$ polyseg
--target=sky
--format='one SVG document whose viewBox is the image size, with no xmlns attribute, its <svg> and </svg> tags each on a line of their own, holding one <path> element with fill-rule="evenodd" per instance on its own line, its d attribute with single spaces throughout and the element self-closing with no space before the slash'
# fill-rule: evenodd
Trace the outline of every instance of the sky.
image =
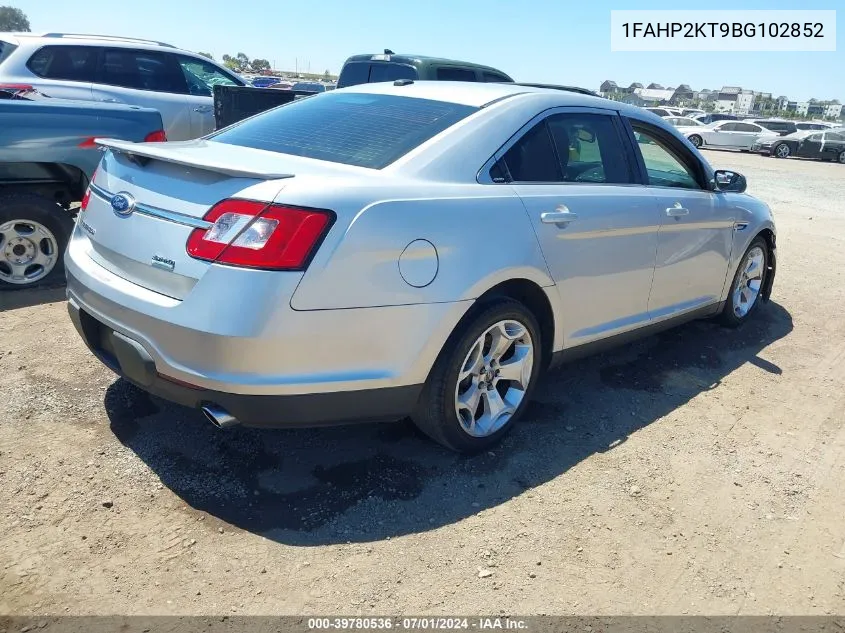
<svg viewBox="0 0 845 633">
<path fill-rule="evenodd" d="M 697 90 L 731 85 L 786 96 L 796 100 L 845 98 L 845 43 L 839 38 L 836 52 L 716 52 L 610 52 L 610 10 L 615 9 L 841 9 L 837 14 L 837 33 L 845 33 L 845 4 L 840 0 L 810 0 L 800 3 L 788 0 L 709 0 L 703 5 L 661 0 L 634 2 L 606 0 L 483 0 L 428 0 L 424 3 L 334 0 L 293 1 L 285 0 L 128 0 L 89 0 L 79 3 L 62 0 L 0 0 L 26 12 L 33 31 L 56 31 L 130 36 L 164 41 L 184 49 L 211 52 L 218 61 L 226 53 L 269 59 L 278 69 L 337 73 L 348 55 L 380 52 L 387 47 L 400 53 L 432 55 L 486 64 L 503 70 L 518 81 L 578 85 L 596 90 L 606 78 L 625 86 L 633 82 L 677 87 L 682 82 Z"/>
</svg>

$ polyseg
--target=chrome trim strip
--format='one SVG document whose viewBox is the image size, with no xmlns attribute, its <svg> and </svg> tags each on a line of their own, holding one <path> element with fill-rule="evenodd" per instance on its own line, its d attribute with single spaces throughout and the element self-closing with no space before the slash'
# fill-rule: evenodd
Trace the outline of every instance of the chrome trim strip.
<svg viewBox="0 0 845 633">
<path fill-rule="evenodd" d="M 169 221 L 194 228 L 204 229 L 208 230 L 214 225 L 210 222 L 194 217 L 160 208 L 142 204 L 136 204 L 134 213 L 139 213 L 147 216 Z M 92 193 L 104 201 L 110 203 L 114 194 L 111 193 L 92 183 L 90 185 Z"/>
</svg>

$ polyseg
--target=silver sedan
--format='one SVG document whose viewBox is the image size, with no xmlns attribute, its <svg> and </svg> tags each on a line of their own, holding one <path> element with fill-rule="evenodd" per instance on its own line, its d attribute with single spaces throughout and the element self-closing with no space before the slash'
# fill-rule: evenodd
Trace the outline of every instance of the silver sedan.
<svg viewBox="0 0 845 633">
<path fill-rule="evenodd" d="M 717 317 L 728 326 L 742 325 L 768 299 L 775 273 L 775 228 L 768 206 L 747 194 L 741 174 L 715 170 L 672 126 L 642 109 L 572 92 L 511 84 L 402 81 L 366 84 L 298 100 L 192 142 L 140 144 L 103 140 L 106 151 L 79 216 L 66 257 L 69 312 L 82 338 L 101 361 L 142 390 L 199 409 L 217 426 L 297 426 L 412 417 L 422 430 L 452 450 L 481 451 L 500 439 L 524 413 L 542 369 L 606 346 L 699 318 Z"/>
</svg>

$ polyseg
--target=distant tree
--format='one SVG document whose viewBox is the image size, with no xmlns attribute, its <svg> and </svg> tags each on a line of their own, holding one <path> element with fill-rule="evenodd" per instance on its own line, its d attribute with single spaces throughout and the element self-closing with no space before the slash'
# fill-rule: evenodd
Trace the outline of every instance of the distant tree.
<svg viewBox="0 0 845 633">
<path fill-rule="evenodd" d="M 23 11 L 17 8 L 9 6 L 0 6 L 0 32 L 28 32 L 31 30 L 29 21 Z"/>
<path fill-rule="evenodd" d="M 251 69 L 256 72 L 260 72 L 264 70 L 270 70 L 271 66 L 269 61 L 265 59 L 254 59 L 250 64 Z"/>
<path fill-rule="evenodd" d="M 236 56 L 236 60 L 238 64 L 238 69 L 243 71 L 249 67 L 250 63 L 249 57 L 245 53 L 239 52 Z"/>
<path fill-rule="evenodd" d="M 198 54 L 212 60 L 214 60 L 214 59 L 213 55 L 207 52 L 202 52 L 201 50 Z"/>
<path fill-rule="evenodd" d="M 331 80 L 331 74 L 329 70 L 327 68 L 323 74 L 323 81 L 328 82 Z"/>
<path fill-rule="evenodd" d="M 222 58 L 224 65 L 231 70 L 236 71 L 241 71 L 239 61 L 227 54 L 223 54 Z"/>
</svg>

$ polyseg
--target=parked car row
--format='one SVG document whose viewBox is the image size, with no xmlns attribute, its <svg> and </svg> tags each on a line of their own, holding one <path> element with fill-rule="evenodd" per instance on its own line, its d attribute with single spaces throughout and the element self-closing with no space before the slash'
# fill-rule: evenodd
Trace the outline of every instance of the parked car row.
<svg viewBox="0 0 845 633">
<path fill-rule="evenodd" d="M 697 148 L 733 149 L 770 155 L 778 158 L 797 157 L 834 161 L 845 164 L 845 152 L 843 128 L 838 128 L 833 124 L 814 122 L 797 122 L 779 119 L 724 120 L 704 124 L 696 118 L 669 116 L 663 119 L 673 125 Z"/>
</svg>

